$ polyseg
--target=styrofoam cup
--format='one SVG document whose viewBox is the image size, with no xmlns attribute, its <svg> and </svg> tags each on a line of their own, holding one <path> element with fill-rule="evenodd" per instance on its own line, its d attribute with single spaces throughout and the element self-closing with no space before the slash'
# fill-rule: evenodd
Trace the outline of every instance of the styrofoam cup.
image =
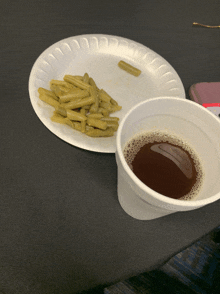
<svg viewBox="0 0 220 294">
<path fill-rule="evenodd" d="M 133 107 L 126 115 L 121 122 L 117 133 L 116 144 L 116 160 L 118 168 L 118 197 L 121 205 L 125 212 L 134 218 L 142 220 L 149 220 L 157 218 L 180 211 L 187 211 L 199 208 L 220 199 L 220 119 L 202 106 L 192 101 L 186 99 L 171 97 L 159 97 L 146 100 Z M 154 191 L 137 178 L 128 165 L 124 157 L 123 152 L 126 143 L 133 137 L 140 133 L 157 130 L 171 134 L 183 140 L 197 153 L 201 162 L 204 173 L 204 177 L 202 186 L 197 196 L 191 200 L 184 200 L 172 199 Z"/>
</svg>

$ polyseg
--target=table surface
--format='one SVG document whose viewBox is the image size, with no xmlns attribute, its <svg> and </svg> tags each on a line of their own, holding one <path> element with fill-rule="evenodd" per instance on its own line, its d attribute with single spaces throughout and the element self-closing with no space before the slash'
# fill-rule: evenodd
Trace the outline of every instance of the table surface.
<svg viewBox="0 0 220 294">
<path fill-rule="evenodd" d="M 145 45 L 163 57 L 175 68 L 183 83 L 187 98 L 189 88 L 192 84 L 200 82 L 216 82 L 220 80 L 220 29 L 211 29 L 192 26 L 193 21 L 210 25 L 220 25 L 220 1 L 163 1 L 129 1 L 55 1 L 10 1 L 2 0 L 0 4 L 1 38 L 1 56 L 0 67 L 1 93 L 0 108 L 1 130 L 1 147 L 0 242 L 0 292 L 7 294 L 77 293 L 102 284 L 112 283 L 155 267 L 216 227 L 220 225 L 220 201 L 194 211 L 177 213 L 151 221 L 141 221 L 133 219 L 122 210 L 117 199 L 117 168 L 114 154 L 96 153 L 75 147 L 58 138 L 45 127 L 36 115 L 31 105 L 28 90 L 28 80 L 31 69 L 38 56 L 51 45 L 65 38 L 85 34 L 106 34 L 124 37 Z"/>
</svg>

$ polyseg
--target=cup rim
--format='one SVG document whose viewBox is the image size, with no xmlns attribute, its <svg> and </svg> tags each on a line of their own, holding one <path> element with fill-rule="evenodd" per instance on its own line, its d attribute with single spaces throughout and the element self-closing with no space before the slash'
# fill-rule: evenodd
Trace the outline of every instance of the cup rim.
<svg viewBox="0 0 220 294">
<path fill-rule="evenodd" d="M 204 115 L 208 115 L 218 122 L 220 127 L 220 120 L 211 112 L 205 108 L 201 105 L 193 101 L 177 97 L 165 96 L 159 96 L 161 97 L 150 98 L 143 101 L 137 104 L 130 109 L 126 114 L 122 120 L 119 126 L 116 137 L 116 151 L 118 154 L 122 165 L 125 171 L 129 176 L 135 183 L 139 188 L 148 194 L 152 195 L 155 199 L 167 204 L 169 204 L 178 207 L 199 207 L 209 204 L 216 201 L 216 200 L 220 199 L 220 192 L 212 196 L 207 199 L 199 200 L 182 200 L 170 198 L 159 193 L 155 191 L 143 183 L 132 171 L 128 165 L 124 157 L 121 146 L 121 133 L 124 125 L 127 119 L 133 111 L 142 105 L 157 100 L 164 100 L 164 98 L 168 100 L 179 101 L 182 103 L 188 103 L 204 112 Z M 141 198 L 146 201 L 144 197 Z"/>
</svg>

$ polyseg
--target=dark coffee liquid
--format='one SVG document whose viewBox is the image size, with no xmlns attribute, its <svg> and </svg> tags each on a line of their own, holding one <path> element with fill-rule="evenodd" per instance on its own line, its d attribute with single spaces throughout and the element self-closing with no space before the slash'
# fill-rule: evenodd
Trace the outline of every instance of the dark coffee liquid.
<svg viewBox="0 0 220 294">
<path fill-rule="evenodd" d="M 125 158 L 134 173 L 142 182 L 155 191 L 163 195 L 171 198 L 188 200 L 195 196 L 195 193 L 201 185 L 201 166 L 195 154 L 180 140 L 165 136 L 162 134 L 154 136 L 152 132 L 148 137 L 143 135 L 141 137 L 133 138 L 127 145 L 124 152 Z"/>
</svg>

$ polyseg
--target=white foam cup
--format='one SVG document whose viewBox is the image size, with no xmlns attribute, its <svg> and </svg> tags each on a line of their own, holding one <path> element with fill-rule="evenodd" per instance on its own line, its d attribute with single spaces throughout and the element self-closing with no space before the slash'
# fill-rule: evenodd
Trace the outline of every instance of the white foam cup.
<svg viewBox="0 0 220 294">
<path fill-rule="evenodd" d="M 187 211 L 197 209 L 220 199 L 220 119 L 202 106 L 192 101 L 186 99 L 171 97 L 159 97 L 146 100 L 133 107 L 126 115 L 121 122 L 117 132 L 116 145 L 116 159 L 118 170 L 118 196 L 120 204 L 126 213 L 134 218 L 142 220 L 149 220 L 157 218 L 180 211 Z M 204 173 L 201 189 L 193 200 L 180 200 L 167 197 L 155 191 L 150 188 L 137 178 L 128 165 L 122 153 L 127 142 L 138 134 L 150 131 L 160 131 L 177 137 L 182 140 L 196 152 L 200 160 Z"/>
</svg>

